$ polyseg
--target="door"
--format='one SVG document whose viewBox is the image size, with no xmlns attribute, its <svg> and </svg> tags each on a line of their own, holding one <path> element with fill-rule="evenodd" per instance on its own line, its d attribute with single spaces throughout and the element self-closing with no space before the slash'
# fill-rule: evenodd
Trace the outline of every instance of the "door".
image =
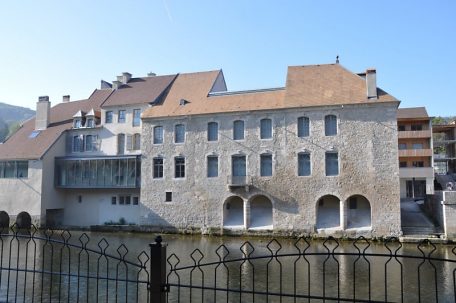
<svg viewBox="0 0 456 303">
<path fill-rule="evenodd" d="M 409 198 L 413 198 L 413 181 L 411 180 L 407 180 L 406 183 L 406 197 Z"/>
</svg>

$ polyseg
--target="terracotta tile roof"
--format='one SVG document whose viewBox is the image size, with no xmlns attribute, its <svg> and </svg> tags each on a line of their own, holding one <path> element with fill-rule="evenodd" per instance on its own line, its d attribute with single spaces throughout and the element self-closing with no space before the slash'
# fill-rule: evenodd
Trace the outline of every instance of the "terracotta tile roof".
<svg viewBox="0 0 456 303">
<path fill-rule="evenodd" d="M 205 111 L 212 111 L 207 108 L 213 108 L 208 102 L 208 95 L 221 71 L 215 71 L 192 73 L 179 74 L 173 83 L 162 104 L 148 108 L 143 112 L 142 117 L 155 117 L 178 116 L 193 114 L 199 114 Z M 187 101 L 185 105 L 180 105 L 182 99 Z"/>
<path fill-rule="evenodd" d="M 81 110 L 87 112 L 92 108 L 99 109 L 104 100 L 111 94 L 112 90 L 95 90 L 87 100 L 73 101 L 72 102 L 60 103 L 51 108 L 50 117 L 50 123 L 47 129 L 42 131 L 34 138 L 29 138 L 30 134 L 35 130 L 35 119 L 33 118 L 24 123 L 22 127 L 2 144 L 0 144 L 0 160 L 40 159 L 58 138 L 68 129 L 72 128 L 72 117 L 77 111 Z"/>
<path fill-rule="evenodd" d="M 429 117 L 425 108 L 426 107 L 415 107 L 413 108 L 399 108 L 397 111 L 397 119 L 420 119 L 422 118 L 429 121 Z"/>
<path fill-rule="evenodd" d="M 287 76 L 285 103 L 286 107 L 318 106 L 323 105 L 346 104 L 367 103 L 387 101 L 397 101 L 397 99 L 382 90 L 377 88 L 378 99 L 367 99 L 367 93 L 366 82 L 364 78 L 349 71 L 339 64 L 326 64 L 322 65 L 296 66 L 289 66 Z"/>
<path fill-rule="evenodd" d="M 377 90 L 379 98 L 374 100 L 367 97 L 366 81 L 362 77 L 347 70 L 338 64 L 329 64 L 325 65 L 299 66 L 289 67 L 285 89 L 260 90 L 231 93 L 209 94 L 212 84 L 215 80 L 216 72 L 185 74 L 179 75 L 172 86 L 162 105 L 154 106 L 148 109 L 143 113 L 142 117 L 147 118 L 177 116 L 231 112 L 292 108 L 341 104 L 348 104 L 399 101 L 379 88 Z M 178 105 L 181 99 L 189 100 L 186 105 Z"/>
<path fill-rule="evenodd" d="M 116 90 L 113 93 L 106 101 L 102 107 L 109 106 L 132 105 L 137 104 L 147 104 L 155 102 L 171 84 L 177 75 L 168 75 L 164 76 L 156 76 L 140 78 L 132 78 L 128 83 L 121 86 Z"/>
</svg>

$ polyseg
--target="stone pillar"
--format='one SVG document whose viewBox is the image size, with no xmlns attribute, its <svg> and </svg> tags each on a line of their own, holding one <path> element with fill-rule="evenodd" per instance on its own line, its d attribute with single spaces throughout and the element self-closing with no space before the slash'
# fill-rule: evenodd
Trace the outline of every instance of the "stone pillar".
<svg viewBox="0 0 456 303">
<path fill-rule="evenodd" d="M 347 201 L 343 200 L 340 200 L 340 226 L 344 231 L 347 227 L 348 213 Z"/>
<path fill-rule="evenodd" d="M 244 203 L 244 228 L 246 229 L 250 227 L 250 202 L 247 200 L 243 199 Z"/>
</svg>

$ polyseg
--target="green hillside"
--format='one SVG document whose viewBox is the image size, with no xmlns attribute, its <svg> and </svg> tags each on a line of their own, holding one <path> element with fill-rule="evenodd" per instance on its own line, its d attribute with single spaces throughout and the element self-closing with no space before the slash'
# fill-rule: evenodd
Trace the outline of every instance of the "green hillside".
<svg viewBox="0 0 456 303">
<path fill-rule="evenodd" d="M 20 123 L 34 116 L 36 112 L 31 109 L 12 105 L 0 102 L 0 142 L 3 142 L 6 137 L 13 133 L 19 127 Z"/>
</svg>

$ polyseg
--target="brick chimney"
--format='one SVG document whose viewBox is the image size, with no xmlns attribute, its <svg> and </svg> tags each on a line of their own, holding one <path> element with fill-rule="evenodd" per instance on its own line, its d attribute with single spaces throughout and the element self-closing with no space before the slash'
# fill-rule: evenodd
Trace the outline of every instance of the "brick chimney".
<svg viewBox="0 0 456 303">
<path fill-rule="evenodd" d="M 50 118 L 50 104 L 49 97 L 47 96 L 40 96 L 38 101 L 37 104 L 36 110 L 35 125 L 35 130 L 44 130 L 48 127 Z"/>
<path fill-rule="evenodd" d="M 378 97 L 377 93 L 376 74 L 376 69 L 374 68 L 370 68 L 366 70 L 366 80 L 367 94 L 367 98 L 370 99 L 377 99 Z"/>
</svg>

